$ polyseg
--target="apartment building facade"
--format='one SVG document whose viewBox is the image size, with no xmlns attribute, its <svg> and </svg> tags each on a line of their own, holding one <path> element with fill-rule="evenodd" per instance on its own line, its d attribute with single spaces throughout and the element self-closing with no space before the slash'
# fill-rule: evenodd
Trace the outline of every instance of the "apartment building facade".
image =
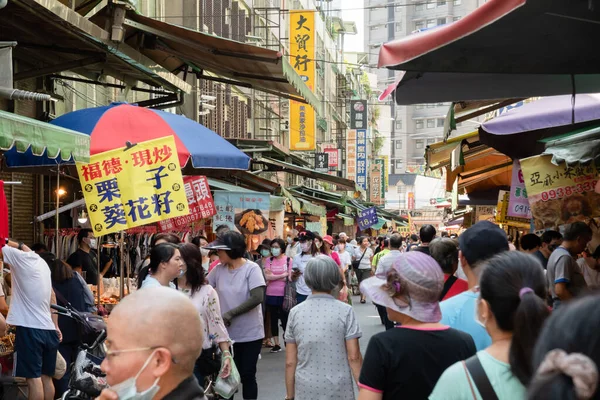
<svg viewBox="0 0 600 400">
<path fill-rule="evenodd" d="M 377 69 L 378 54 L 382 44 L 430 29 L 457 21 L 477 8 L 482 0 L 419 0 L 415 1 L 365 0 L 365 52 L 369 55 L 369 70 L 377 74 L 378 89 L 383 90 L 397 79 L 398 72 L 386 69 Z M 442 139 L 443 133 L 444 119 L 449 111 L 450 103 L 424 104 L 405 106 L 398 106 L 390 96 L 381 107 L 390 107 L 389 116 L 386 120 L 380 120 L 380 125 L 389 125 L 390 171 L 395 175 L 415 170 L 425 162 L 423 155 L 427 146 Z M 475 122 L 466 121 L 458 126 L 456 135 L 472 131 L 476 126 Z"/>
</svg>

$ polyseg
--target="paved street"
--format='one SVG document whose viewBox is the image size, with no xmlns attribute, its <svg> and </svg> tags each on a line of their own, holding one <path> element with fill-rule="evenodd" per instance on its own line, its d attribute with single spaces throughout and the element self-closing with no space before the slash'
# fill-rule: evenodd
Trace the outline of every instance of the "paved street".
<svg viewBox="0 0 600 400">
<path fill-rule="evenodd" d="M 264 400 L 283 400 L 285 397 L 285 351 L 274 354 L 269 353 L 269 349 L 264 348 L 258 364 L 258 372 L 257 376 L 259 388 L 259 399 Z M 355 296 L 353 299 L 355 311 L 357 314 L 363 335 L 359 342 L 363 355 L 371 336 L 379 332 L 383 331 L 384 327 L 381 325 L 377 311 L 372 303 L 362 304 L 359 303 L 359 297 Z M 241 398 L 241 393 L 236 395 L 236 399 Z"/>
</svg>

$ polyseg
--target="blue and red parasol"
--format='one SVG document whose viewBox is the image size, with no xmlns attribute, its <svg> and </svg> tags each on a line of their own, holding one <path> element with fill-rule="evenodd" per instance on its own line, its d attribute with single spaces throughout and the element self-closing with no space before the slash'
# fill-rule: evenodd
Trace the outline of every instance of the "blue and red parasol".
<svg viewBox="0 0 600 400">
<path fill-rule="evenodd" d="M 193 168 L 248 170 L 251 158 L 216 133 L 198 123 L 183 116 L 158 110 L 144 108 L 125 103 L 113 103 L 108 106 L 84 109 L 66 114 L 52 121 L 52 124 L 91 135 L 91 143 L 90 154 L 95 154 L 126 146 L 126 142 L 136 143 L 172 135 L 175 139 L 181 167 L 183 168 L 190 163 Z M 54 160 L 44 157 L 36 157 L 31 152 L 19 153 L 11 150 L 5 153 L 6 162 L 9 167 L 18 167 L 48 165 L 56 164 L 60 159 Z"/>
</svg>

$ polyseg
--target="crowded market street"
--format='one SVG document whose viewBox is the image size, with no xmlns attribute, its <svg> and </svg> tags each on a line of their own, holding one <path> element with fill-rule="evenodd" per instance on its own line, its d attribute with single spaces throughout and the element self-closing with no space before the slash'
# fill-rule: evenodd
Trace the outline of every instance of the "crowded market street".
<svg viewBox="0 0 600 400">
<path fill-rule="evenodd" d="M 0 0 L 0 400 L 600 400 L 600 113 L 600 0 Z"/>
</svg>

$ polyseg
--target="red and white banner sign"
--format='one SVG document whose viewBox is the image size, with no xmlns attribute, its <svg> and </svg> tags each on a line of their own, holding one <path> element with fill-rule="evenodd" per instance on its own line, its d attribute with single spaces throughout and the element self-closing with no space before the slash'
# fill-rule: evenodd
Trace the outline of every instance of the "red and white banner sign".
<svg viewBox="0 0 600 400">
<path fill-rule="evenodd" d="M 184 227 L 196 221 L 214 216 L 216 214 L 216 210 L 207 179 L 205 176 L 187 176 L 183 178 L 184 184 L 184 188 L 188 201 L 190 214 L 185 216 L 173 218 L 159 222 L 159 227 L 161 231 L 168 231 Z"/>
<path fill-rule="evenodd" d="M 329 157 L 328 160 L 328 166 L 331 167 L 337 167 L 339 166 L 338 153 L 338 149 L 336 148 L 325 148 L 324 147 L 323 152 L 327 153 Z"/>
</svg>

